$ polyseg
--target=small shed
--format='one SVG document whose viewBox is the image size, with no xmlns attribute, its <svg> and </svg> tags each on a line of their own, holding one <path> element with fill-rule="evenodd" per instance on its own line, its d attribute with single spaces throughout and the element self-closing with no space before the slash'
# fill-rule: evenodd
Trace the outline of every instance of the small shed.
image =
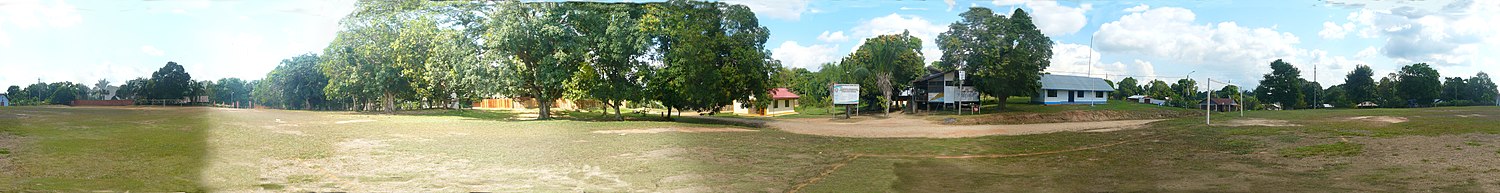
<svg viewBox="0 0 1500 193">
<path fill-rule="evenodd" d="M 0 94 L 0 106 L 10 106 L 10 102 L 7 96 L 7 94 Z"/>
<path fill-rule="evenodd" d="M 1090 77 L 1048 74 L 1044 74 L 1040 79 L 1041 87 L 1032 98 L 1032 102 L 1048 105 L 1071 104 L 1100 104 L 1107 103 L 1109 93 L 1114 92 L 1114 88 L 1104 79 Z"/>
<path fill-rule="evenodd" d="M 929 74 L 911 81 L 912 91 L 907 97 L 911 98 L 910 106 L 914 109 L 942 109 L 954 107 L 953 103 L 962 103 L 977 102 L 979 98 L 979 94 L 974 87 L 974 81 L 963 81 L 959 71 L 953 70 L 942 71 L 934 69 L 929 69 Z"/>
<path fill-rule="evenodd" d="M 751 105 L 747 105 L 737 101 L 732 104 L 735 114 L 762 116 L 775 116 L 797 114 L 795 107 L 799 105 L 797 100 L 801 97 L 786 88 L 774 88 L 769 91 L 769 95 L 772 99 L 772 103 L 765 108 L 767 109 L 761 109 Z M 749 99 L 753 102 L 756 98 Z"/>
<path fill-rule="evenodd" d="M 1239 110 L 1240 104 L 1236 101 L 1232 99 L 1224 98 L 1216 98 L 1208 100 L 1213 104 L 1199 103 L 1199 109 L 1209 108 L 1216 111 L 1223 112 Z"/>
</svg>

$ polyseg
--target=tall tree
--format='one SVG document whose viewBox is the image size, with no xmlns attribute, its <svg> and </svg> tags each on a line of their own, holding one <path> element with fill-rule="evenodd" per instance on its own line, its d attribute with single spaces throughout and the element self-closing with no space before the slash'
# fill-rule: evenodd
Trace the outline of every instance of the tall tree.
<svg viewBox="0 0 1500 193">
<path fill-rule="evenodd" d="M 1157 97 L 1158 100 L 1162 99 L 1166 99 L 1170 101 L 1175 100 L 1185 100 L 1178 97 L 1176 97 L 1180 91 L 1172 89 L 1166 82 L 1159 80 L 1152 80 L 1149 85 L 1145 94 L 1150 96 Z M 1167 97 L 1170 99 L 1164 98 L 1158 98 L 1161 97 Z"/>
<path fill-rule="evenodd" d="M 1114 98 L 1124 98 L 1135 95 L 1140 95 L 1144 93 L 1143 90 L 1136 79 L 1132 77 L 1127 77 L 1118 82 L 1116 93 L 1114 91 Z"/>
<path fill-rule="evenodd" d="M 1050 63 L 1052 40 L 1041 33 L 1033 23 L 1031 18 L 1023 9 L 1016 9 L 1009 18 L 994 14 L 987 8 L 976 7 L 960 14 L 961 20 L 949 25 L 949 31 L 939 35 L 937 42 L 943 53 L 944 66 L 956 66 L 969 72 L 979 91 L 985 94 L 1002 98 L 1012 96 L 1028 96 L 1040 88 L 1041 71 L 1047 68 Z M 998 105 L 1002 110 L 1006 104 L 1002 102 Z"/>
<path fill-rule="evenodd" d="M 420 75 L 430 47 L 432 20 L 424 1 L 360 1 L 355 4 L 355 9 L 339 23 L 343 28 L 322 54 L 327 58 L 320 65 L 330 82 L 323 91 L 338 98 L 347 97 L 369 101 L 376 97 L 381 103 L 381 109 L 387 113 L 394 113 L 396 101 L 410 98 L 416 95 L 413 87 L 415 77 Z M 273 84 L 256 87 L 279 90 L 288 88 L 270 88 L 277 86 Z"/>
<path fill-rule="evenodd" d="M 1301 106 L 1308 106 L 1313 105 L 1320 106 L 1317 108 L 1321 108 L 1321 104 L 1325 104 L 1327 100 L 1323 95 L 1325 91 L 1320 83 L 1303 79 L 1304 80 L 1300 80 L 1302 90 L 1300 91 L 1304 101 Z"/>
<path fill-rule="evenodd" d="M 7 88 L 6 93 L 11 96 L 9 97 L 14 97 L 19 94 L 21 93 L 20 87 L 15 85 L 12 85 Z"/>
<path fill-rule="evenodd" d="M 1355 69 L 1346 75 L 1345 83 L 1342 91 L 1347 95 L 1347 99 L 1357 103 L 1367 101 L 1376 101 L 1376 84 L 1373 78 L 1373 71 L 1368 65 L 1358 65 Z"/>
<path fill-rule="evenodd" d="M 212 89 L 214 94 L 212 96 L 214 100 L 224 104 L 231 104 L 236 106 L 234 107 L 241 107 L 238 105 L 247 104 L 251 101 L 248 100 L 250 95 L 246 81 L 238 78 L 220 78 L 214 85 Z M 317 89 L 321 90 L 321 86 Z"/>
<path fill-rule="evenodd" d="M 1171 90 L 1177 93 L 1175 97 L 1176 100 L 1172 100 L 1172 102 L 1175 106 L 1186 107 L 1192 107 L 1197 106 L 1197 104 L 1205 98 L 1201 96 L 1196 84 L 1196 80 L 1183 78 L 1185 79 L 1179 79 L 1177 82 L 1170 85 Z"/>
<path fill-rule="evenodd" d="M 53 93 L 48 97 L 50 98 L 49 102 L 53 104 L 57 104 L 66 105 L 71 104 L 71 102 L 77 99 L 78 95 L 77 96 L 78 90 L 73 86 L 74 84 L 70 82 L 61 82 L 57 83 L 54 83 L 51 90 Z"/>
<path fill-rule="evenodd" d="M 150 81 L 144 78 L 137 78 L 127 81 L 124 85 L 123 83 L 117 91 L 116 89 L 116 97 L 122 99 L 137 99 L 145 96 L 149 89 L 148 84 Z"/>
<path fill-rule="evenodd" d="M 1381 106 L 1386 107 L 1401 107 L 1406 106 L 1405 100 L 1398 94 L 1397 85 L 1399 78 L 1395 73 L 1391 73 L 1386 76 L 1381 78 L 1381 80 L 1377 83 L 1375 95 L 1378 99 L 1377 103 Z"/>
<path fill-rule="evenodd" d="M 646 81 L 648 96 L 670 109 L 685 109 L 714 112 L 736 101 L 744 101 L 751 98 L 768 99 L 771 82 L 770 75 L 775 68 L 764 46 L 770 31 L 759 23 L 753 11 L 742 5 L 731 5 L 721 2 L 707 2 L 674 0 L 664 3 L 646 4 L 646 13 L 640 20 L 644 30 L 651 34 L 652 58 L 662 63 L 652 67 Z M 772 100 L 757 100 L 746 106 L 767 107 Z"/>
<path fill-rule="evenodd" d="M 1300 76 L 1300 70 L 1290 64 L 1278 59 L 1271 63 L 1272 72 L 1264 75 L 1260 83 L 1264 91 L 1257 90 L 1257 98 L 1264 102 L 1280 104 L 1284 108 L 1290 109 L 1297 107 L 1306 106 L 1306 101 L 1304 101 L 1302 78 Z"/>
<path fill-rule="evenodd" d="M 1457 105 L 1456 101 L 1465 100 L 1471 100 L 1472 96 L 1468 91 L 1472 88 L 1467 85 L 1467 81 L 1461 77 L 1451 77 L 1444 80 L 1440 94 L 1439 99 L 1453 105 Z"/>
<path fill-rule="evenodd" d="M 577 29 L 570 25 L 572 17 L 570 7 L 560 3 L 522 3 L 508 2 L 501 4 L 488 13 L 492 20 L 488 23 L 489 27 L 484 37 L 487 58 L 497 64 L 501 75 L 497 85 L 499 93 L 510 96 L 533 98 L 538 102 L 540 110 L 538 119 L 551 119 L 551 105 L 566 92 L 565 83 L 572 78 L 584 58 L 583 43 Z"/>
<path fill-rule="evenodd" d="M 90 99 L 99 100 L 113 100 L 111 99 L 103 97 L 111 94 L 109 89 L 110 85 L 109 81 L 104 79 L 100 79 L 93 88 L 90 92 Z"/>
<path fill-rule="evenodd" d="M 1480 72 L 1468 80 L 1468 84 L 1470 87 L 1470 93 L 1474 95 L 1472 100 L 1479 104 L 1488 104 L 1492 105 L 1495 104 L 1497 95 L 1500 95 L 1500 91 L 1497 91 L 1497 86 L 1486 73 Z"/>
<path fill-rule="evenodd" d="M 641 31 L 637 24 L 644 12 L 634 4 L 576 3 L 577 15 L 572 24 L 583 37 L 579 37 L 584 44 L 594 46 L 584 46 L 584 65 L 580 65 L 569 84 L 575 98 L 595 99 L 614 109 L 617 120 L 624 120 L 619 108 L 627 101 L 644 99 L 642 80 L 647 63 L 642 59 L 647 53 L 647 34 Z"/>
<path fill-rule="evenodd" d="M 1398 74 L 1400 80 L 1396 84 L 1397 91 L 1401 98 L 1405 99 L 1419 106 L 1431 106 L 1435 99 L 1438 99 L 1441 89 L 1440 74 L 1434 69 L 1424 63 L 1418 63 L 1402 67 Z"/>
<path fill-rule="evenodd" d="M 147 97 L 154 99 L 180 99 L 191 94 L 193 84 L 191 76 L 185 70 L 182 66 L 174 62 L 168 62 L 165 66 L 154 72 L 148 82 Z"/>
<path fill-rule="evenodd" d="M 880 105 L 885 108 L 884 112 L 888 115 L 895 90 L 902 87 L 907 87 L 910 81 L 923 74 L 923 59 L 921 51 L 921 40 L 911 35 L 907 31 L 900 34 L 888 34 L 866 39 L 865 43 L 843 60 L 842 64 L 866 69 L 872 76 L 870 82 L 874 85 L 865 85 L 861 88 L 874 88 L 882 96 Z"/>
</svg>

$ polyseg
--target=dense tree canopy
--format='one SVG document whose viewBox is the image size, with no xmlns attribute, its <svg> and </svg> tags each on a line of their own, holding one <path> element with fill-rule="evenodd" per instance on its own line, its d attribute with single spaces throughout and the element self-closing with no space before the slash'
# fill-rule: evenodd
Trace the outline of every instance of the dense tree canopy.
<svg viewBox="0 0 1500 193">
<path fill-rule="evenodd" d="M 1118 82 L 1116 88 L 1116 92 L 1113 92 L 1114 98 L 1118 98 L 1122 99 L 1131 96 L 1136 95 L 1140 95 L 1145 93 L 1142 87 L 1134 77 L 1126 77 Z"/>
<path fill-rule="evenodd" d="M 1358 65 L 1355 70 L 1352 71 L 1346 75 L 1343 91 L 1346 95 L 1346 99 L 1358 103 L 1366 101 L 1376 101 L 1376 83 L 1373 78 L 1374 74 L 1372 69 L 1366 65 Z"/>
<path fill-rule="evenodd" d="M 1290 64 L 1278 59 L 1271 63 L 1272 72 L 1264 75 L 1257 90 L 1257 96 L 1262 102 L 1279 104 L 1288 109 L 1299 108 L 1307 105 L 1302 92 L 1304 84 L 1300 75 L 1301 71 Z"/>
<path fill-rule="evenodd" d="M 891 102 L 900 88 L 908 87 L 910 81 L 923 75 L 923 57 L 921 51 L 921 40 L 911 35 L 907 31 L 900 34 L 888 34 L 866 39 L 865 43 L 843 60 L 841 64 L 856 68 L 862 68 L 871 75 L 867 80 L 862 81 L 861 90 L 875 90 L 867 93 L 879 93 L 881 97 L 879 105 L 885 108 L 884 112 L 889 113 Z"/>
<path fill-rule="evenodd" d="M 938 36 L 937 43 L 944 54 L 940 68 L 945 66 L 964 70 L 970 73 L 969 77 L 975 81 L 976 89 L 981 93 L 1002 98 L 1012 96 L 1029 96 L 1040 88 L 1041 71 L 1047 68 L 1050 63 L 1052 41 L 1038 30 L 1027 13 L 1021 9 L 1016 9 L 1009 18 L 993 13 L 989 8 L 975 7 L 959 15 L 961 20 L 949 25 L 949 29 Z M 999 108 L 1004 109 L 1003 101 Z"/>
<path fill-rule="evenodd" d="M 145 90 L 148 98 L 155 99 L 181 99 L 192 94 L 194 83 L 191 77 L 182 66 L 174 62 L 168 62 L 165 66 L 154 72 L 148 82 Z"/>
<path fill-rule="evenodd" d="M 1424 63 L 1419 63 L 1402 67 L 1398 74 L 1399 79 L 1397 80 L 1396 87 L 1397 92 L 1400 97 L 1407 100 L 1411 103 L 1420 106 L 1431 106 L 1439 96 L 1441 92 L 1440 74 L 1434 69 Z"/>
</svg>

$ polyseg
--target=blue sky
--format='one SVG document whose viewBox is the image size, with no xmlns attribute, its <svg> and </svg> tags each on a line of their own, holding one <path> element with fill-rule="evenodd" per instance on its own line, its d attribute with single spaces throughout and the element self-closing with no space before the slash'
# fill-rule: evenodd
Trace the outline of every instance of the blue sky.
<svg viewBox="0 0 1500 193">
<path fill-rule="evenodd" d="M 869 37 L 908 30 L 924 40 L 924 52 L 930 62 L 940 56 L 932 40 L 969 7 L 986 7 L 1005 13 L 1017 8 L 1028 10 L 1041 30 L 1056 42 L 1050 73 L 1099 76 L 1115 80 L 1128 76 L 1147 79 L 1178 79 L 1190 73 L 1196 79 L 1207 78 L 1253 86 L 1272 60 L 1284 59 L 1301 68 L 1310 80 L 1316 65 L 1320 82 L 1327 86 L 1342 83 L 1342 76 L 1358 64 L 1372 65 L 1380 77 L 1406 64 L 1421 62 L 1433 63 L 1444 76 L 1471 76 L 1480 71 L 1500 72 L 1500 55 L 1494 51 L 1500 40 L 1500 26 L 1490 24 L 1500 20 L 1500 1 L 1422 1 L 1413 3 L 1386 1 L 1036 1 L 1014 0 L 986 1 L 855 1 L 761 0 L 728 2 L 750 6 L 772 33 L 765 47 L 787 66 L 813 68 L 823 62 L 836 62 Z M 339 19 L 353 7 L 349 0 L 325 1 L 268 0 L 264 1 L 214 1 L 8 0 L 0 3 L 0 85 L 23 85 L 37 82 L 71 81 L 92 84 L 103 77 L 117 85 L 130 78 L 147 76 L 169 60 L 183 64 L 195 79 L 241 78 L 258 79 L 275 67 L 280 60 L 304 53 L 319 52 L 333 37 Z"/>
</svg>

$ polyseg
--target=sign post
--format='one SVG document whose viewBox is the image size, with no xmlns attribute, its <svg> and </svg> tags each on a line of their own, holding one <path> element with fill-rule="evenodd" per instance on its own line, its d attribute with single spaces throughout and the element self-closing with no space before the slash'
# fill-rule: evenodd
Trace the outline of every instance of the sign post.
<svg viewBox="0 0 1500 193">
<path fill-rule="evenodd" d="M 833 105 L 844 105 L 846 110 L 845 114 L 845 118 L 849 118 L 851 111 L 850 105 L 855 105 L 856 107 L 859 103 L 859 84 L 833 84 L 830 90 Z"/>
</svg>

